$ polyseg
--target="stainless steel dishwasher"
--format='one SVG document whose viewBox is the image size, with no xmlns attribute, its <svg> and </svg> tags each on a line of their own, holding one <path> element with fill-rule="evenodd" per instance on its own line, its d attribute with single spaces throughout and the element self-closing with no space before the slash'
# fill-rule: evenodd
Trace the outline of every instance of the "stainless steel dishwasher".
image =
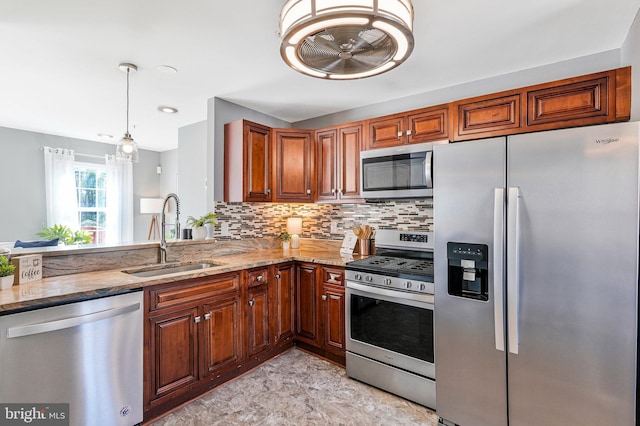
<svg viewBox="0 0 640 426">
<path fill-rule="evenodd" d="M 142 422 L 143 415 L 143 292 L 130 293 L 56 306 L 8 315 L 0 317 L 0 403 L 41 404 L 69 403 L 69 424 L 81 426 L 92 425 L 110 425 L 129 426 Z"/>
</svg>

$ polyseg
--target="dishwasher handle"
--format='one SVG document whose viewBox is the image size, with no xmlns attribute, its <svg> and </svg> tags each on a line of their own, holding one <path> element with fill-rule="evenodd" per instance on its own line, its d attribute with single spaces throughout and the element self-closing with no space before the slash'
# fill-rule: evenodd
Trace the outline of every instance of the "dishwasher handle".
<svg viewBox="0 0 640 426">
<path fill-rule="evenodd" d="M 7 328 L 7 339 L 33 335 L 50 332 L 78 326 L 84 324 L 101 320 L 136 311 L 140 309 L 140 303 L 133 303 L 133 304 L 88 314 L 52 321 L 29 325 Z"/>
</svg>

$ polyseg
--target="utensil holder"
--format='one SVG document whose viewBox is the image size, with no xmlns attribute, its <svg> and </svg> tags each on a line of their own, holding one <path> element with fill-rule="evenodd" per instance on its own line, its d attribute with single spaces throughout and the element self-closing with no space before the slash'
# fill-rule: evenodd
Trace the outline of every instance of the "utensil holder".
<svg viewBox="0 0 640 426">
<path fill-rule="evenodd" d="M 359 251 L 360 255 L 370 255 L 371 253 L 371 240 L 369 239 L 364 239 L 360 238 L 359 241 Z"/>
</svg>

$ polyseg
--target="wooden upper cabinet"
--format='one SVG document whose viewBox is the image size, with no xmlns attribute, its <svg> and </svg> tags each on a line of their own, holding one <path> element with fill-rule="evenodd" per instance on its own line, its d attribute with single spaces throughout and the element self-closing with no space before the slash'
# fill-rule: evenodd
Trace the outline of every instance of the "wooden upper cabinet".
<svg viewBox="0 0 640 426">
<path fill-rule="evenodd" d="M 272 200 L 272 187 L 271 128 L 245 120 L 241 120 L 225 124 L 225 159 L 224 202 L 264 202 Z"/>
<path fill-rule="evenodd" d="M 316 132 L 316 165 L 317 177 L 316 201 L 340 202 L 345 201 L 353 202 L 360 199 L 360 153 L 362 141 L 363 126 L 361 122 L 335 128 L 325 129 Z"/>
<path fill-rule="evenodd" d="M 454 102 L 455 141 L 465 140 L 588 125 L 609 123 L 630 120 L 630 101 L 631 67 L 626 67 L 608 71 L 555 81 L 494 94 Z"/>
<path fill-rule="evenodd" d="M 273 201 L 280 202 L 313 202 L 315 189 L 314 172 L 313 131 L 297 129 L 273 129 L 274 141 L 273 147 L 274 165 L 274 172 L 273 180 L 274 194 Z"/>
<path fill-rule="evenodd" d="M 457 139 L 470 138 L 477 138 L 477 134 L 482 134 L 483 137 L 512 132 L 521 127 L 521 96 L 519 93 L 495 96 L 488 98 L 474 99 L 464 102 L 460 102 L 456 104 L 456 120 L 457 124 L 456 135 Z"/>
<path fill-rule="evenodd" d="M 372 149 L 427 142 L 449 139 L 450 135 L 451 121 L 449 111 L 449 105 L 440 105 L 374 119 L 368 120 L 368 138 L 365 149 Z"/>
</svg>

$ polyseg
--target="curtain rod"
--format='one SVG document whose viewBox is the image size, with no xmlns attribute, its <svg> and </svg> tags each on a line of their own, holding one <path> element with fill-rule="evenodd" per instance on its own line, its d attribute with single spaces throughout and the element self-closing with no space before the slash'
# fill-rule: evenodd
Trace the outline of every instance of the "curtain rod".
<svg viewBox="0 0 640 426">
<path fill-rule="evenodd" d="M 93 158 L 100 159 L 104 160 L 107 154 L 100 156 L 101 155 L 96 155 L 80 153 L 76 152 L 72 149 L 70 150 L 73 151 L 75 157 L 76 156 L 81 156 L 89 158 Z M 42 151 L 44 151 L 45 147 L 44 146 L 39 149 Z M 68 148 L 62 148 L 65 149 L 70 149 Z"/>
</svg>

